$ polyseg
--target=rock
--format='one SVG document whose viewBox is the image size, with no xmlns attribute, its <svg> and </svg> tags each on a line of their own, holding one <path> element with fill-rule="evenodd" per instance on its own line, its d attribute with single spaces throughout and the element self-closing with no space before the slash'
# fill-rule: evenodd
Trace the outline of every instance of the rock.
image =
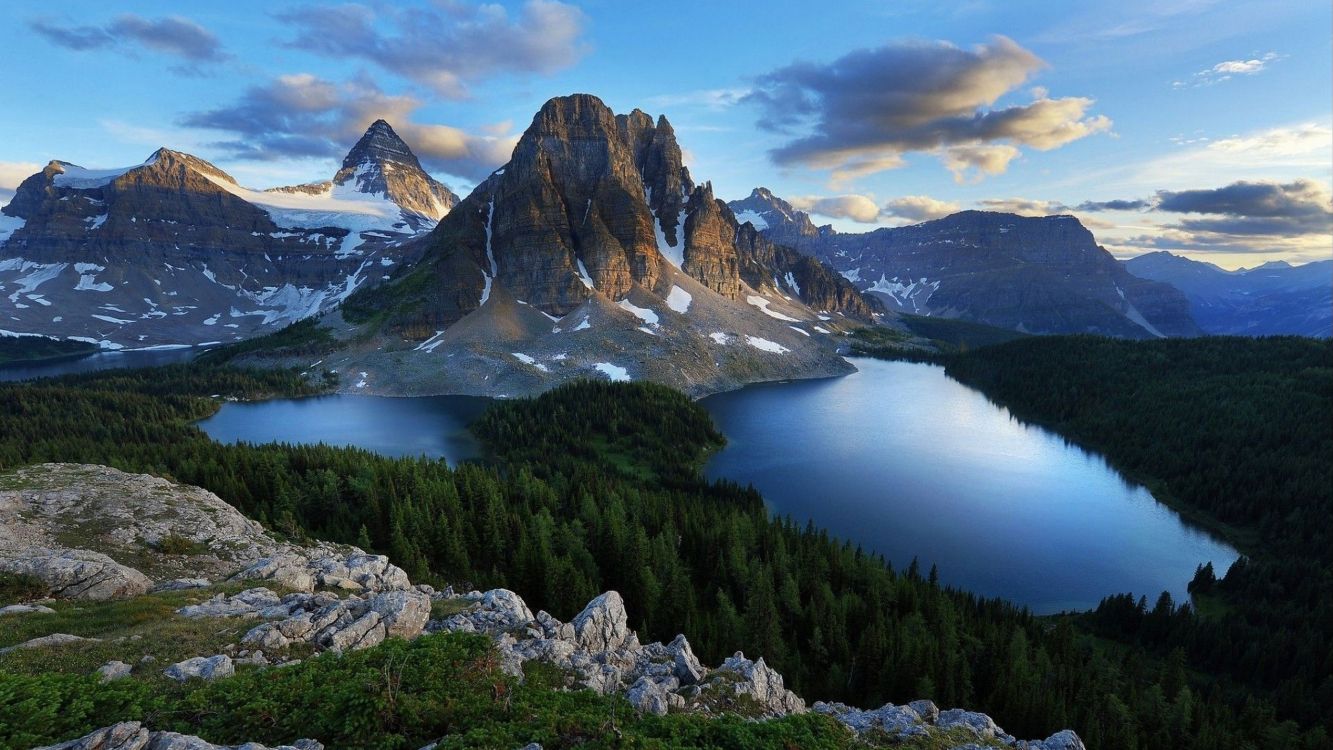
<svg viewBox="0 0 1333 750">
<path fill-rule="evenodd" d="M 32 639 L 0 650 L 0 655 L 21 649 L 44 648 L 82 642 L 96 642 L 100 639 L 92 638 L 86 638 L 64 633 L 57 633 Z"/>
<path fill-rule="evenodd" d="M 209 588 L 212 584 L 207 578 L 179 578 L 174 580 L 165 581 L 155 584 L 152 588 L 153 592 L 188 590 L 203 588 Z"/>
<path fill-rule="evenodd" d="M 673 704 L 683 706 L 683 700 L 669 691 L 679 685 L 673 685 L 669 682 L 661 682 L 645 676 L 638 679 L 629 689 L 626 693 L 626 699 L 637 709 L 641 712 L 662 716 L 666 715 Z M 675 678 L 669 678 L 673 683 Z"/>
<path fill-rule="evenodd" d="M 402 217 L 414 230 L 429 229 L 459 201 L 458 196 L 428 174 L 421 166 L 418 158 L 385 120 L 379 119 L 374 122 L 348 153 L 332 181 L 333 185 L 350 187 L 361 193 L 382 195 L 402 208 Z"/>
<path fill-rule="evenodd" d="M 726 204 L 714 198 L 710 182 L 696 187 L 690 198 L 687 210 L 683 270 L 712 290 L 730 299 L 737 299 L 740 295 L 739 261 L 735 241 L 736 222 Z"/>
<path fill-rule="evenodd" d="M 534 617 L 520 596 L 507 589 L 495 589 L 485 592 L 481 600 L 480 613 L 492 615 L 487 619 L 507 629 L 520 627 L 534 621 Z"/>
<path fill-rule="evenodd" d="M 141 750 L 147 746 L 150 738 L 150 733 L 137 722 L 125 722 L 97 730 L 78 739 L 63 743 L 44 747 L 36 750 Z"/>
<path fill-rule="evenodd" d="M 114 660 L 108 662 L 97 669 L 96 673 L 100 675 L 102 682 L 108 682 L 122 678 L 129 677 L 132 671 L 132 666 L 124 662 Z"/>
<path fill-rule="evenodd" d="M 1005 739 L 1007 735 L 996 724 L 990 716 L 982 713 L 968 711 L 961 709 L 950 709 L 945 711 L 941 711 L 935 723 L 937 727 L 944 729 L 962 727 L 969 729 L 981 739 L 986 740 L 998 738 Z"/>
<path fill-rule="evenodd" d="M 271 590 L 261 587 L 255 587 L 230 596 L 219 594 L 200 604 L 186 606 L 177 610 L 177 614 L 188 618 L 211 617 L 234 617 L 241 616 L 258 617 L 262 611 L 282 604 L 282 600 Z"/>
<path fill-rule="evenodd" d="M 910 707 L 919 715 L 924 722 L 934 724 L 938 719 L 941 712 L 934 702 L 924 699 L 920 699 L 906 704 Z"/>
<path fill-rule="evenodd" d="M 294 554 L 281 554 L 259 559 L 231 577 L 232 581 L 271 581 L 282 586 L 299 591 L 309 592 L 314 590 L 315 577 L 310 568 L 309 560 L 302 555 Z"/>
<path fill-rule="evenodd" d="M 1019 747 L 1028 750 L 1087 750 L 1086 746 L 1078 735 L 1071 730 L 1062 730 L 1039 742 L 1019 743 Z"/>
<path fill-rule="evenodd" d="M 76 740 L 37 749 L 42 750 L 270 750 L 265 746 L 253 743 L 232 747 L 214 745 L 197 737 L 170 732 L 151 732 L 142 726 L 140 722 L 125 722 L 97 730 Z M 323 744 L 309 739 L 302 739 L 291 744 L 276 747 L 272 750 L 323 750 Z"/>
<path fill-rule="evenodd" d="M 30 550 L 19 557 L 0 557 L 0 571 L 32 576 L 41 580 L 50 588 L 52 596 L 59 598 L 101 600 L 132 597 L 146 593 L 153 583 L 139 571 L 116 562 L 106 555 L 88 550 L 62 550 Z"/>
<path fill-rule="evenodd" d="M 428 595 L 412 590 L 399 590 L 377 594 L 368 601 L 370 609 L 380 614 L 386 632 L 386 636 L 413 639 L 421 634 L 431 613 L 431 601 Z"/>
<path fill-rule="evenodd" d="M 905 740 L 912 737 L 929 735 L 929 731 L 920 714 L 910 706 L 896 706 L 888 703 L 878 709 L 870 710 L 862 710 L 839 703 L 828 703 L 820 702 L 813 705 L 812 710 L 832 716 L 859 734 L 873 730 L 885 733 L 900 740 Z"/>
<path fill-rule="evenodd" d="M 381 643 L 387 634 L 380 613 L 371 610 L 346 626 L 336 629 L 329 629 L 328 633 L 320 637 L 320 645 L 334 651 L 340 651 L 367 648 Z"/>
<path fill-rule="evenodd" d="M 672 656 L 675 675 L 684 686 L 696 683 L 704 678 L 706 671 L 694 654 L 688 641 L 684 635 L 680 633 L 667 647 L 669 652 Z"/>
<path fill-rule="evenodd" d="M 209 657 L 195 657 L 173 664 L 162 673 L 166 676 L 177 681 L 183 681 L 194 678 L 210 680 L 233 676 L 235 670 L 231 658 L 225 655 L 216 655 Z"/>
<path fill-rule="evenodd" d="M 49 607 L 43 605 L 29 604 L 15 604 L 0 608 L 0 616 L 27 614 L 52 614 L 56 611 Z"/>
<path fill-rule="evenodd" d="M 753 699 L 767 716 L 781 716 L 793 713 L 802 713 L 806 711 L 804 700 L 785 688 L 782 676 L 766 665 L 762 657 L 753 661 L 746 658 L 742 652 L 736 652 L 733 656 L 726 659 L 720 667 L 711 673 L 707 686 L 716 689 L 729 689 L 737 696 L 746 695 Z M 731 673 L 730 679 L 718 680 L 711 679 L 721 672 Z"/>
<path fill-rule="evenodd" d="M 575 639 L 579 646 L 590 651 L 605 651 L 622 647 L 631 634 L 623 601 L 618 592 L 608 591 L 591 601 L 572 621 L 575 633 Z"/>
</svg>

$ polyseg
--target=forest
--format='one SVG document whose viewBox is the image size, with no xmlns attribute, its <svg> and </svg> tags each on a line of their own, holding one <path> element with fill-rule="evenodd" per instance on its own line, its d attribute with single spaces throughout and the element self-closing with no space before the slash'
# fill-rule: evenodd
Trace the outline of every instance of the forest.
<svg viewBox="0 0 1333 750">
<path fill-rule="evenodd" d="M 1328 706 L 1328 652 L 1303 651 L 1330 630 L 1307 599 L 1309 621 L 1292 641 L 1260 640 L 1261 645 L 1292 650 L 1248 654 L 1253 671 L 1239 662 L 1250 638 L 1273 635 L 1238 608 L 1246 587 L 1288 580 L 1257 551 L 1221 579 L 1202 569 L 1192 587 L 1210 610 L 1160 600 L 1150 609 L 1142 592 L 1109 597 L 1095 613 L 1041 619 L 1007 603 L 945 588 L 915 564 L 902 571 L 809 525 L 771 517 L 753 489 L 701 479 L 698 467 L 722 441 L 705 412 L 678 392 L 647 384 L 575 383 L 532 399 L 497 402 L 473 428 L 490 452 L 485 463 L 450 467 L 440 461 L 386 458 L 355 449 L 302 446 L 217 445 L 191 424 L 216 410 L 220 397 L 252 398 L 313 393 L 327 386 L 287 373 L 195 364 L 0 386 L 0 470 L 38 461 L 91 461 L 204 486 L 281 533 L 350 542 L 388 554 L 416 578 L 441 584 L 512 587 L 533 604 L 566 619 L 594 594 L 613 587 L 626 595 L 633 626 L 652 640 L 687 633 L 706 662 L 740 649 L 765 656 L 807 700 L 834 699 L 869 706 L 923 697 L 987 712 L 1018 736 L 1041 736 L 1073 726 L 1093 748 L 1315 748 L 1327 746 L 1329 712 L 1311 716 L 1305 705 Z M 1328 414 L 1328 349 L 1294 359 L 1264 350 L 1219 373 L 1218 381 L 1239 382 L 1220 411 L 1247 408 L 1225 440 L 1252 440 L 1243 425 L 1302 397 L 1298 384 L 1310 380 L 1315 400 L 1284 414 L 1297 422 L 1281 432 L 1302 440 L 1319 438 L 1319 414 Z M 970 351 L 949 366 L 977 357 L 958 377 L 1005 401 L 1003 382 L 1016 361 L 1091 372 L 1122 351 L 1083 348 L 1101 340 L 1034 338 Z M 1169 488 L 1173 476 L 1165 467 L 1134 467 L 1103 447 L 1125 470 Z M 1181 369 L 1195 355 L 1203 367 L 1210 351 L 1165 352 L 1164 370 Z M 1178 443 L 1197 452 L 1219 450 L 1196 431 L 1179 430 Z M 1273 622 L 1296 622 L 1281 591 L 1273 589 Z M 1274 377 L 1281 395 L 1244 385 Z M 1053 426 L 1092 445 L 1096 438 L 1052 421 Z M 1221 449 L 1246 472 L 1246 452 Z M 1303 465 L 1295 471 L 1314 483 L 1321 469 Z M 1285 659 L 1300 653 L 1310 658 L 1295 666 Z"/>
</svg>

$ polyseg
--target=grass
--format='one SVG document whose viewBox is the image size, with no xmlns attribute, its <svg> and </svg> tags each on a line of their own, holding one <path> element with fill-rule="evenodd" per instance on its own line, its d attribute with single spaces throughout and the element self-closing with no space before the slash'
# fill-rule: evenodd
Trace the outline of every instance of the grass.
<svg viewBox="0 0 1333 750">
<path fill-rule="evenodd" d="M 229 644 L 236 643 L 257 621 L 241 618 L 184 618 L 174 613 L 180 607 L 201 602 L 218 593 L 234 593 L 245 589 L 243 584 L 230 584 L 203 589 L 157 593 L 124 600 L 92 602 L 66 600 L 47 603 L 57 612 L 50 614 L 25 614 L 0 618 L 0 649 L 53 633 L 64 633 L 97 640 L 54 647 L 18 650 L 0 656 L 0 670 L 21 673 L 86 675 L 108 661 L 119 660 L 134 665 L 147 655 L 155 659 L 146 672 L 157 676 L 167 665 L 195 656 L 216 654 Z"/>
<path fill-rule="evenodd" d="M 43 598 L 49 593 L 49 588 L 42 580 L 32 575 L 4 572 L 0 572 L 0 606 Z"/>
</svg>

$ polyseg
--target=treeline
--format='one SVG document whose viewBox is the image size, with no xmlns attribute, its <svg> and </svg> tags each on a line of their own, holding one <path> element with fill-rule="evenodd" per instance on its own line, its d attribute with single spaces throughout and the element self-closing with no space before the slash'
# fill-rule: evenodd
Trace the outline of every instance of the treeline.
<svg viewBox="0 0 1333 750">
<path fill-rule="evenodd" d="M 1220 677 L 1267 698 L 1280 717 L 1291 718 L 1306 726 L 1333 730 L 1333 511 L 1333 342 L 1301 338 L 1210 338 L 1137 342 L 1078 336 L 1023 339 L 949 358 L 947 374 L 980 390 L 1022 418 L 1041 423 L 1101 453 L 1129 475 L 1149 484 L 1158 498 L 1211 525 L 1249 553 L 1225 572 L 1203 566 L 1190 584 L 1195 606 L 1123 596 L 1108 598 L 1086 621 L 1095 633 L 1188 663 L 1189 668 Z"/>
<path fill-rule="evenodd" d="M 0 469 L 40 461 L 84 461 L 149 472 L 205 487 L 283 533 L 352 542 L 389 554 L 417 578 L 440 583 L 512 587 L 533 604 L 566 619 L 598 592 L 613 587 L 626 595 L 635 628 L 653 640 L 686 632 L 706 660 L 714 663 L 735 649 L 763 655 L 806 698 L 837 699 L 868 706 L 922 697 L 991 712 L 1011 733 L 1038 737 L 1065 726 L 1077 729 L 1093 748 L 1314 748 L 1326 745 L 1326 735 L 1274 721 L 1271 705 L 1241 697 L 1145 648 L 1106 648 L 1071 621 L 1038 619 L 1013 605 L 943 588 L 914 566 L 898 573 L 882 559 L 830 538 L 821 530 L 771 518 L 754 490 L 701 479 L 696 467 L 721 440 L 703 410 L 678 393 L 652 385 L 574 384 L 533 399 L 498 403 L 475 428 L 492 453 L 490 464 L 451 468 L 439 461 L 386 458 L 355 449 L 302 446 L 216 445 L 190 423 L 217 408 L 211 397 L 310 392 L 312 387 L 291 373 L 261 373 L 182 365 L 159 370 L 92 375 L 0 388 Z"/>
</svg>

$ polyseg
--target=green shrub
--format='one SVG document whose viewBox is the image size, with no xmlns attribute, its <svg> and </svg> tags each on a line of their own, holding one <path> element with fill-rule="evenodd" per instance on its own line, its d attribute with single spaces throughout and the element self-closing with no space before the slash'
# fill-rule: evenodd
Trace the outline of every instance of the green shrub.
<svg viewBox="0 0 1333 750">
<path fill-rule="evenodd" d="M 0 605 L 29 601 L 42 598 L 49 594 L 49 588 L 40 578 L 26 574 L 0 572 Z"/>
</svg>

